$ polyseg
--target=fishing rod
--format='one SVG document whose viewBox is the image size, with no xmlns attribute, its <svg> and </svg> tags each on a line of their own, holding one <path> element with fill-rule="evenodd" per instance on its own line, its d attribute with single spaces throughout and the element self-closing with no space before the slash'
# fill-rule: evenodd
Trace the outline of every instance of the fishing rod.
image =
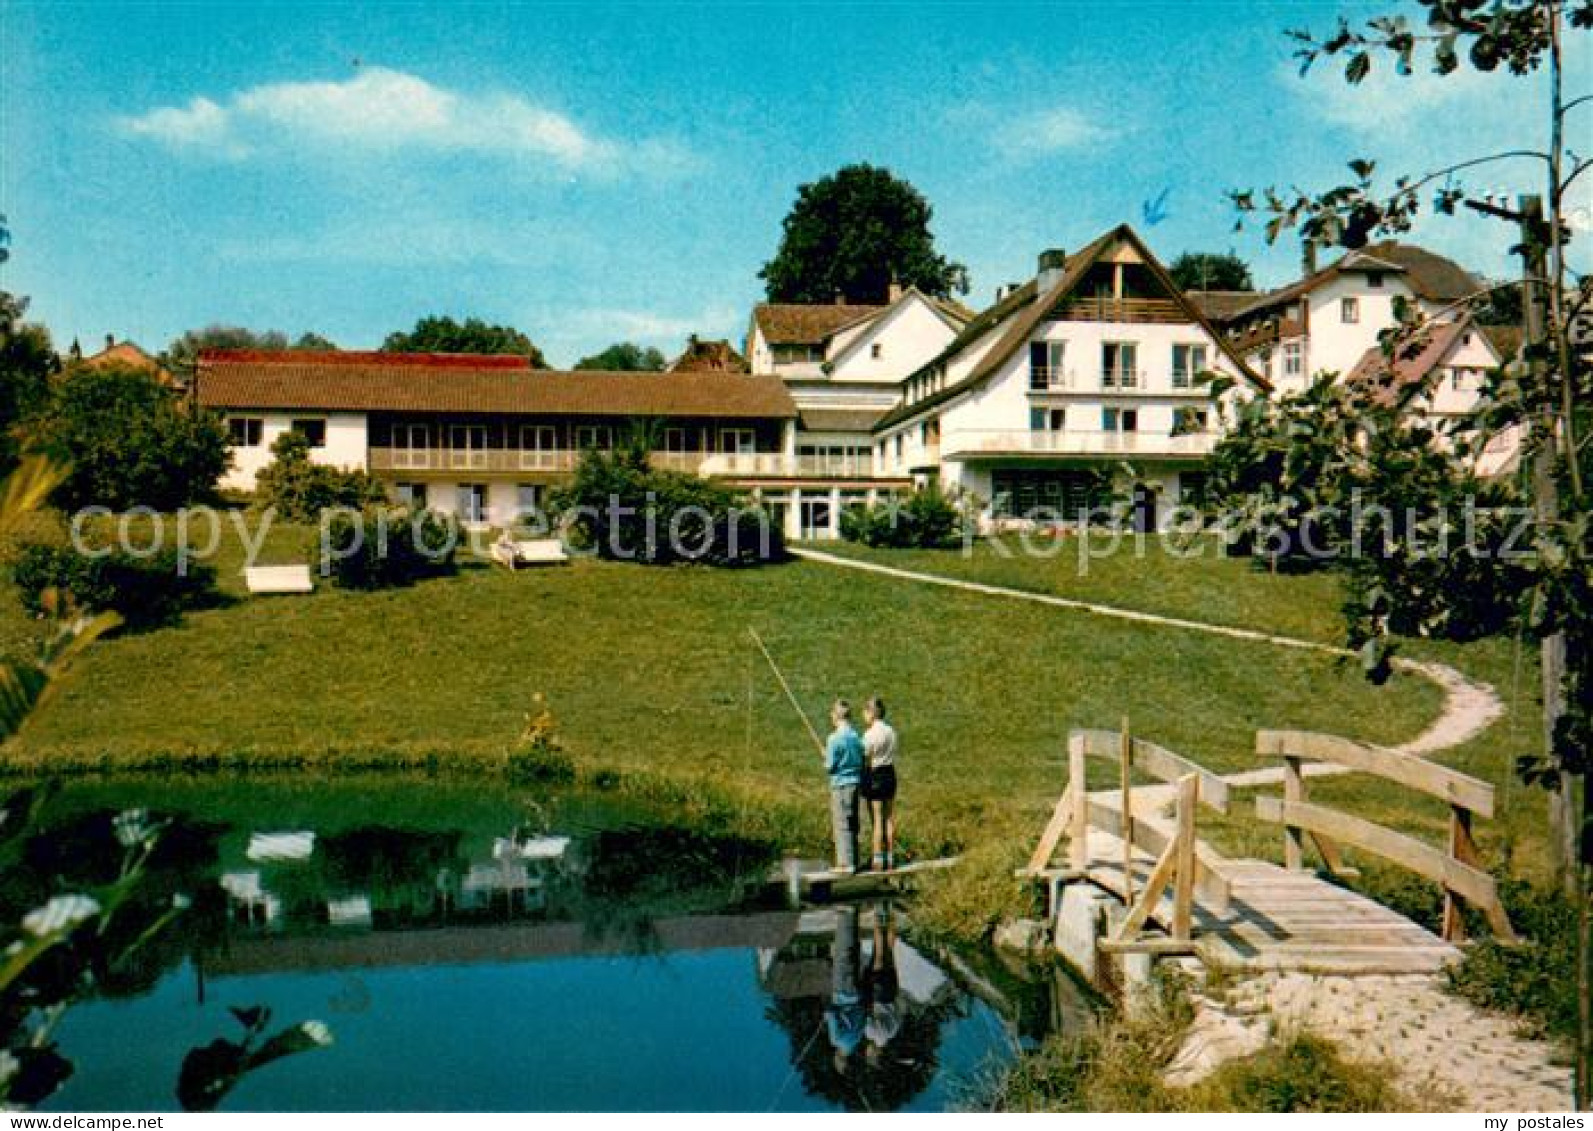
<svg viewBox="0 0 1593 1131">
<path fill-rule="evenodd" d="M 824 740 L 813 726 L 800 703 L 770 652 L 757 632 L 749 626 L 748 634 L 762 654 L 793 708 L 821 753 L 826 749 Z"/>
</svg>

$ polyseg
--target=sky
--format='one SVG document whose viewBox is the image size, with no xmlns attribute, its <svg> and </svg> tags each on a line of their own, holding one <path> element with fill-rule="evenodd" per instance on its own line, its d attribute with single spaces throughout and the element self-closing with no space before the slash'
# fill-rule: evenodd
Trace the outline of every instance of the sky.
<svg viewBox="0 0 1593 1131">
<path fill-rule="evenodd" d="M 322 334 L 346 348 L 371 348 L 424 315 L 476 316 L 524 329 L 559 366 L 625 339 L 677 353 L 689 333 L 740 340 L 797 187 L 855 161 L 887 166 L 930 199 L 939 250 L 971 269 L 970 306 L 988 306 L 998 285 L 1031 277 L 1041 249 L 1078 247 L 1120 221 L 1132 222 L 1165 261 L 1186 250 L 1234 251 L 1251 263 L 1261 285 L 1283 284 L 1299 272 L 1298 243 L 1269 247 L 1256 225 L 1236 233 L 1226 190 L 1275 184 L 1319 190 L 1343 182 L 1350 157 L 1372 157 L 1390 176 L 1542 140 L 1543 81 L 1506 76 L 1394 77 L 1383 64 L 1357 89 L 1331 64 L 1300 78 L 1284 29 L 1330 30 L 1340 15 L 1364 17 L 1401 6 L 1296 0 L 1136 3 L 602 5 L 582 3 L 0 3 L 0 205 L 13 239 L 0 287 L 26 296 L 61 348 L 76 337 L 90 351 L 109 333 L 159 350 L 184 330 L 214 323 Z M 1426 220 L 1413 238 L 1491 276 L 1513 272 L 1502 224 L 1469 216 Z M 1504 194 L 1540 188 L 1535 164 L 1513 161 L 1470 173 L 1467 187 Z M 1593 56 L 1580 46 L 1566 77 L 1569 93 L 1593 92 Z M 1571 133 L 1593 151 L 1593 103 Z M 1593 229 L 1585 194 L 1575 223 Z"/>
</svg>

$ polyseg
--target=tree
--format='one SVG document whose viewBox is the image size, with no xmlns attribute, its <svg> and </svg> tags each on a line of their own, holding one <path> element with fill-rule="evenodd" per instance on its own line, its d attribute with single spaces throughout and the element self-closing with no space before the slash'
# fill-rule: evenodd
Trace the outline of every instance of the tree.
<svg viewBox="0 0 1593 1131">
<path fill-rule="evenodd" d="M 580 360 L 573 367 L 577 370 L 596 370 L 620 372 L 643 371 L 663 371 L 667 361 L 658 349 L 651 347 L 643 347 L 627 341 L 611 345 L 598 353 Z"/>
<path fill-rule="evenodd" d="M 1523 76 L 1547 70 L 1542 149 L 1523 148 L 1470 156 L 1434 170 L 1395 177 L 1391 190 L 1378 187 L 1376 162 L 1359 157 L 1348 164 L 1355 180 L 1321 193 L 1238 191 L 1231 195 L 1240 216 L 1264 214 L 1269 241 L 1292 228 L 1316 243 L 1362 248 L 1374 235 L 1405 233 L 1425 206 L 1440 214 L 1455 214 L 1460 206 L 1510 225 L 1500 236 L 1523 257 L 1524 348 L 1520 360 L 1491 375 L 1475 425 L 1480 439 L 1504 426 L 1526 427 L 1533 556 L 1522 582 L 1529 629 L 1539 642 L 1545 746 L 1518 759 L 1521 776 L 1551 790 L 1550 846 L 1564 890 L 1577 904 L 1579 1022 L 1575 1078 L 1578 1107 L 1585 1108 L 1593 1098 L 1593 835 L 1587 820 L 1588 775 L 1593 766 L 1593 665 L 1593 451 L 1587 437 L 1593 426 L 1593 364 L 1572 345 L 1593 330 L 1593 284 L 1570 271 L 1565 251 L 1572 234 L 1566 207 L 1571 188 L 1593 161 L 1566 148 L 1567 115 L 1593 108 L 1593 92 L 1564 93 L 1565 36 L 1593 29 L 1593 0 L 1416 0 L 1427 26 L 1419 28 L 1404 15 L 1374 17 L 1355 27 L 1343 19 L 1328 37 L 1291 30 L 1304 70 L 1322 58 L 1343 57 L 1348 83 L 1364 81 L 1377 57 L 1391 57 L 1398 74 L 1410 75 L 1418 51 L 1429 51 L 1435 75 L 1460 73 L 1464 59 L 1475 72 Z M 1534 163 L 1542 172 L 1543 195 L 1523 197 L 1513 210 L 1488 199 L 1470 199 L 1458 176 L 1467 170 L 1506 161 Z M 1401 336 L 1421 334 L 1424 318 L 1408 307 L 1402 311 Z M 1397 587 L 1385 595 L 1391 606 L 1411 598 Z M 1472 296 L 1483 303 L 1494 287 Z"/>
<path fill-rule="evenodd" d="M 187 331 L 169 345 L 160 358 L 165 367 L 186 383 L 192 377 L 201 349 L 243 349 L 277 351 L 292 349 L 336 349 L 335 343 L 317 334 L 308 331 L 291 343 L 286 333 L 274 330 L 258 332 L 245 327 L 212 323 L 200 329 Z"/>
<path fill-rule="evenodd" d="M 282 434 L 272 445 L 273 462 L 258 473 L 256 488 L 259 504 L 276 509 L 277 517 L 289 522 L 318 523 L 323 510 L 334 508 L 362 509 L 383 502 L 386 496 L 381 484 L 362 469 L 348 470 L 311 461 L 309 440 L 295 429 Z"/>
<path fill-rule="evenodd" d="M 51 381 L 59 366 L 48 332 L 43 326 L 24 321 L 28 300 L 0 290 L 0 474 L 7 473 L 16 466 L 23 443 L 19 433 L 27 421 L 34 417 L 48 401 Z"/>
<path fill-rule="evenodd" d="M 887 301 L 892 283 L 914 287 L 930 296 L 943 298 L 968 291 L 967 268 L 938 254 L 929 226 L 933 211 L 927 200 L 908 182 L 898 179 L 885 169 L 861 163 L 844 167 L 833 175 L 799 187 L 797 200 L 783 222 L 783 234 L 777 254 L 760 271 L 770 302 L 831 303 L 839 296 L 851 303 L 878 304 Z"/>
<path fill-rule="evenodd" d="M 490 324 L 473 317 L 461 323 L 448 316 L 429 316 L 419 319 L 412 331 L 391 333 L 381 347 L 384 352 L 405 352 L 466 353 L 522 356 L 528 358 L 533 368 L 548 368 L 543 352 L 522 332 L 511 327 Z"/>
<path fill-rule="evenodd" d="M 98 504 L 118 511 L 144 505 L 163 512 L 208 499 L 228 462 L 229 439 L 218 415 L 196 408 L 147 371 L 118 363 L 95 368 L 70 367 L 58 382 L 49 406 L 37 423 L 36 440 L 41 450 L 72 467 L 69 475 L 54 494 L 54 500 L 67 511 Z"/>
<path fill-rule="evenodd" d="M 1249 266 L 1234 253 L 1185 252 L 1175 259 L 1169 269 L 1172 278 L 1181 290 L 1226 291 L 1251 291 L 1255 289 Z"/>
</svg>

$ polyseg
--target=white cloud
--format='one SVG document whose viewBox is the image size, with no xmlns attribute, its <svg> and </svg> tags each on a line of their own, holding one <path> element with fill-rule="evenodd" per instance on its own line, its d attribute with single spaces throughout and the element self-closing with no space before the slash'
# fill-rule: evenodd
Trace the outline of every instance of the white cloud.
<svg viewBox="0 0 1593 1131">
<path fill-rule="evenodd" d="M 1084 110 L 1073 106 L 1061 105 L 1018 111 L 984 102 L 969 102 L 949 109 L 945 114 L 946 125 L 952 129 L 984 137 L 995 150 L 1008 160 L 1024 161 L 1077 151 L 1111 142 L 1122 132 L 1120 128 L 1107 125 Z"/>
<path fill-rule="evenodd" d="M 635 339 L 645 344 L 680 344 L 691 332 L 707 337 L 731 335 L 744 315 L 733 307 L 721 305 L 705 308 L 693 314 L 671 314 L 655 311 L 606 308 L 586 308 L 571 319 L 577 328 L 594 334 L 607 333 L 615 340 Z"/>
<path fill-rule="evenodd" d="M 332 151 L 383 152 L 481 153 L 549 161 L 566 170 L 615 170 L 630 157 L 677 168 L 684 159 L 678 148 L 667 142 L 643 141 L 633 148 L 586 131 L 568 116 L 513 93 L 471 94 L 445 89 L 412 74 L 381 67 L 367 67 L 347 80 L 272 83 L 241 90 L 221 102 L 198 96 L 186 106 L 156 108 L 118 123 L 130 135 L 150 138 L 178 150 L 236 158 L 273 150 L 310 147 Z"/>
</svg>

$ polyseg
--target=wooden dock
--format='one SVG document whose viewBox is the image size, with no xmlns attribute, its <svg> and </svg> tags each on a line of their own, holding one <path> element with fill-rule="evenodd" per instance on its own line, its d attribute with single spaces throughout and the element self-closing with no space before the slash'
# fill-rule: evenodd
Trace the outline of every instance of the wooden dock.
<svg viewBox="0 0 1593 1131">
<path fill-rule="evenodd" d="M 792 905 L 804 901 L 823 902 L 840 899 L 855 899 L 899 893 L 909 887 L 914 877 L 955 866 L 959 860 L 957 856 L 905 863 L 891 870 L 877 871 L 867 869 L 849 873 L 835 871 L 825 864 L 811 861 L 786 860 L 771 873 L 770 882 L 783 886 Z"/>
</svg>

